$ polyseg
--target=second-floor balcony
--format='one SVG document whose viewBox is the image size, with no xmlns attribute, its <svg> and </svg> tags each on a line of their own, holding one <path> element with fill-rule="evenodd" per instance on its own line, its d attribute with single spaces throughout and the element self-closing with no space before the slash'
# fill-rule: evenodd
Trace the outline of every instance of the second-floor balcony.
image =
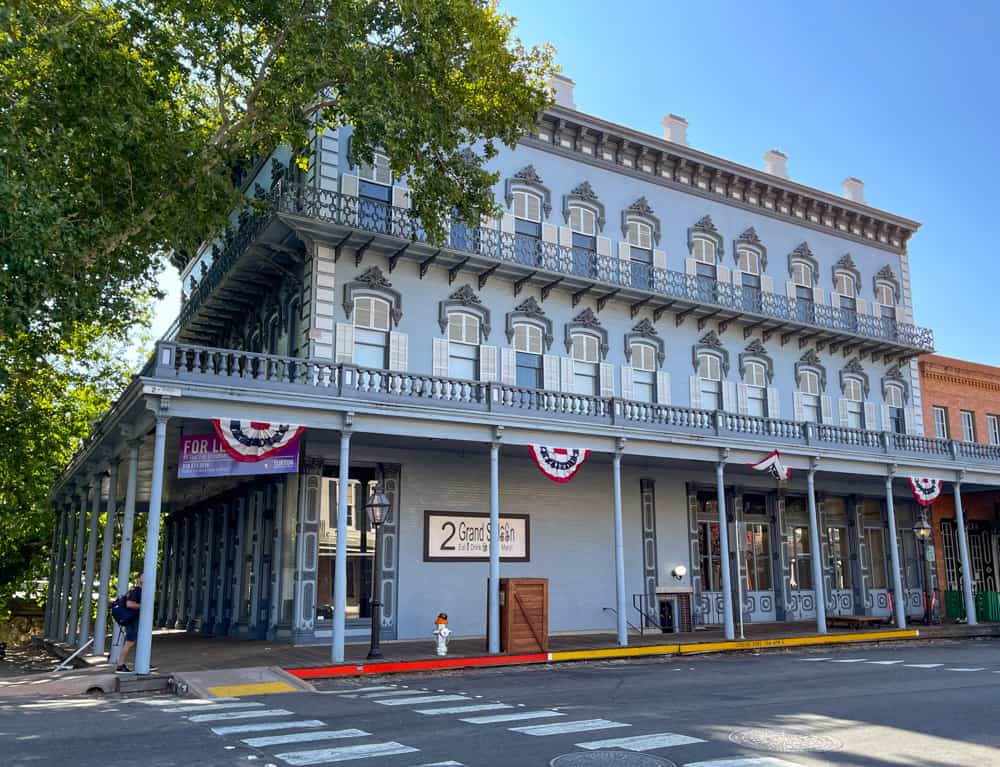
<svg viewBox="0 0 1000 767">
<path fill-rule="evenodd" d="M 449 225 L 445 242 L 433 244 L 409 209 L 370 199 L 283 182 L 268 196 L 264 214 L 242 216 L 242 225 L 203 276 L 184 305 L 177 327 L 183 331 L 185 324 L 239 266 L 243 255 L 260 240 L 280 241 L 289 232 L 329 240 L 338 250 L 351 249 L 359 261 L 367 254 L 380 253 L 388 257 L 390 273 L 401 258 L 419 261 L 421 278 L 432 265 L 446 269 L 451 283 L 461 270 L 478 274 L 481 286 L 494 275 L 511 281 L 516 296 L 527 283 L 540 287 L 543 301 L 554 288 L 571 293 L 573 306 L 585 299 L 595 300 L 599 311 L 611 299 L 629 304 L 632 315 L 645 308 L 656 322 L 669 311 L 679 325 L 690 317 L 701 327 L 710 322 L 718 323 L 720 332 L 735 324 L 743 329 L 744 338 L 759 332 L 765 341 L 774 336 L 784 345 L 796 341 L 800 349 L 810 344 L 833 353 L 902 361 L 933 350 L 933 331 L 904 322 L 701 276 L 662 268 L 637 260 L 630 260 L 486 226 L 472 227 L 456 220 Z M 179 338 L 196 341 L 197 335 L 180 333 Z M 276 221 L 281 225 L 277 234 L 268 230 Z"/>
</svg>

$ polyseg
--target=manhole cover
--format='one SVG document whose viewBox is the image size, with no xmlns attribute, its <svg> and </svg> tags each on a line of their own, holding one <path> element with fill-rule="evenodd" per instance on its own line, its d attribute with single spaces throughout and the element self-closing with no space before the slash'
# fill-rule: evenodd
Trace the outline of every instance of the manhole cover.
<svg viewBox="0 0 1000 767">
<path fill-rule="evenodd" d="M 675 763 L 669 760 L 646 754 L 621 751 L 592 751 L 585 753 L 572 753 L 559 756 L 553 759 L 550 763 L 551 767 L 603 767 L 607 766 L 618 767 L 678 767 Z"/>
<path fill-rule="evenodd" d="M 756 750 L 782 752 L 832 751 L 842 749 L 842 744 L 836 739 L 830 736 L 776 729 L 755 728 L 731 732 L 728 739 L 733 743 Z"/>
</svg>

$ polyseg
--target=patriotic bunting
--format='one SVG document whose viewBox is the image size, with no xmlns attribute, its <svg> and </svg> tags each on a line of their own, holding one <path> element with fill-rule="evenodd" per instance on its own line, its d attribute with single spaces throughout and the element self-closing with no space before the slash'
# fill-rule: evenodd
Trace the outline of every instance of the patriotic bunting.
<svg viewBox="0 0 1000 767">
<path fill-rule="evenodd" d="M 935 479 L 927 477 L 910 477 L 909 482 L 916 501 L 922 506 L 929 506 L 940 496 L 943 486 L 943 481 L 939 479 Z"/>
<path fill-rule="evenodd" d="M 565 483 L 571 480 L 589 455 L 590 451 L 586 449 L 552 447 L 533 444 L 529 446 L 529 451 L 534 461 L 542 473 L 555 482 Z"/>
<path fill-rule="evenodd" d="M 225 450 L 234 460 L 242 462 L 257 462 L 263 460 L 285 448 L 298 439 L 305 427 L 292 424 L 281 424 L 253 421 L 244 421 L 224 419 L 212 419 L 213 427 Z"/>
<path fill-rule="evenodd" d="M 790 478 L 791 469 L 785 466 L 781 460 L 779 451 L 775 450 L 759 462 L 750 465 L 750 467 L 756 470 L 769 472 L 773 477 L 779 481 L 786 481 Z"/>
</svg>

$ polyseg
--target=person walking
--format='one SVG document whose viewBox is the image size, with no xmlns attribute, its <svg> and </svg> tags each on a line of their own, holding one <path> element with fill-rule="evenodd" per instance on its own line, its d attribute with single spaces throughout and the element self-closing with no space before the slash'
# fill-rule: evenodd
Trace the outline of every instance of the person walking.
<svg viewBox="0 0 1000 767">
<path fill-rule="evenodd" d="M 128 591 L 123 599 L 124 604 L 119 603 L 113 606 L 113 615 L 125 632 L 126 639 L 119 655 L 119 664 L 115 670 L 118 674 L 132 673 L 127 663 L 128 657 L 137 640 L 138 629 L 142 595 L 143 575 L 139 574 L 136 578 L 133 587 Z"/>
</svg>

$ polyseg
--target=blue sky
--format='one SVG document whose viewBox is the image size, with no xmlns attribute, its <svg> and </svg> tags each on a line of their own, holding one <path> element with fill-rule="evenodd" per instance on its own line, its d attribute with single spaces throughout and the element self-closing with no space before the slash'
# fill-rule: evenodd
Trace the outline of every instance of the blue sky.
<svg viewBox="0 0 1000 767">
<path fill-rule="evenodd" d="M 995 281 L 993 217 L 1000 216 L 1000 150 L 997 146 L 1000 2 L 963 2 L 953 4 L 849 0 L 827 5 L 756 0 L 752 2 L 623 0 L 613 3 L 590 0 L 502 0 L 501 9 L 519 18 L 518 33 L 526 43 L 552 42 L 564 73 L 576 81 L 575 102 L 582 111 L 661 136 L 660 120 L 669 111 L 689 120 L 689 142 L 695 148 L 761 169 L 763 152 L 774 147 L 788 155 L 789 176 L 796 181 L 839 194 L 845 176 L 864 179 L 868 204 L 923 222 L 909 247 L 917 324 L 933 328 L 939 353 L 1000 366 L 1000 345 L 994 339 L 1000 308 Z M 176 313 L 175 271 L 162 281 L 172 294 L 162 315 Z"/>
</svg>

